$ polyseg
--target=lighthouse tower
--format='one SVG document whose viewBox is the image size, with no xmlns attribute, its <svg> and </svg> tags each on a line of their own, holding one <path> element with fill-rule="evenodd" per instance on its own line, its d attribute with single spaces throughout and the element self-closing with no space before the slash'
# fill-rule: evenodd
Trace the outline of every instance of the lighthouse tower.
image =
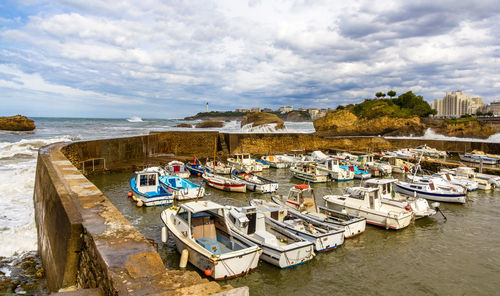
<svg viewBox="0 0 500 296">
<path fill-rule="evenodd" d="M 206 112 L 208 112 L 208 101 L 206 104 Z"/>
</svg>

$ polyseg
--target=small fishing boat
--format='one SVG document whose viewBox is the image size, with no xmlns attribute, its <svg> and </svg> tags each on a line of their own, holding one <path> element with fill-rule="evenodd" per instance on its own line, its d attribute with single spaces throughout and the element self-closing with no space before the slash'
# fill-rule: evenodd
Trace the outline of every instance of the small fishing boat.
<svg viewBox="0 0 500 296">
<path fill-rule="evenodd" d="M 133 176 L 130 180 L 130 188 L 139 196 L 133 196 L 136 201 L 138 206 L 155 206 L 168 205 L 172 203 L 173 199 L 173 195 L 160 185 L 159 178 L 160 177 L 159 172 L 148 170 L 146 170 L 135 172 Z"/>
<path fill-rule="evenodd" d="M 161 213 L 161 218 L 164 224 L 162 231 L 162 241 L 166 243 L 169 232 L 175 243 L 178 252 L 182 254 L 181 260 L 187 260 L 196 267 L 201 270 L 208 276 L 216 280 L 223 280 L 244 275 L 257 268 L 258 263 L 262 250 L 254 244 L 246 244 L 240 241 L 236 241 L 231 234 L 226 220 L 225 207 L 210 201 L 197 201 L 181 204 L 178 209 L 172 208 L 165 210 Z"/>
<path fill-rule="evenodd" d="M 324 171 L 320 171 L 315 163 L 306 162 L 308 163 L 296 163 L 291 167 L 289 169 L 293 176 L 298 179 L 301 180 L 312 183 L 323 183 L 328 182 L 333 180 L 328 173 Z"/>
<path fill-rule="evenodd" d="M 165 171 L 166 169 L 166 174 L 173 176 L 177 176 L 184 179 L 189 178 L 190 174 L 190 171 L 186 168 L 185 164 L 179 161 L 175 160 L 174 161 L 170 161 L 166 166 Z"/>
<path fill-rule="evenodd" d="M 269 164 L 271 163 L 261 159 L 256 159 L 252 158 L 255 162 L 260 163 L 262 167 L 262 169 L 269 169 L 271 164 Z"/>
<path fill-rule="evenodd" d="M 241 171 L 234 169 L 232 172 L 233 179 L 240 181 L 246 184 L 248 190 L 260 193 L 272 193 L 278 190 L 278 182 L 256 175 L 252 173 L 246 173 L 245 171 Z"/>
<path fill-rule="evenodd" d="M 380 161 L 383 161 L 388 164 L 392 167 L 392 172 L 395 173 L 400 174 L 404 174 L 412 170 L 415 165 L 415 164 L 412 163 L 401 159 L 395 156 L 383 156 Z"/>
<path fill-rule="evenodd" d="M 371 173 L 368 172 L 360 169 L 357 166 L 353 165 L 341 165 L 340 168 L 351 171 L 354 173 L 354 178 L 356 179 L 360 179 L 362 180 L 371 178 Z"/>
<path fill-rule="evenodd" d="M 204 171 L 204 168 L 200 161 L 194 156 L 192 160 L 189 162 L 185 164 L 185 166 L 190 173 L 195 176 L 199 176 L 203 175 Z"/>
<path fill-rule="evenodd" d="M 245 193 L 247 187 L 245 182 L 244 184 L 241 180 L 237 180 L 210 173 L 205 172 L 202 176 L 206 183 L 211 187 L 221 190 L 231 192 Z"/>
<path fill-rule="evenodd" d="M 416 219 L 418 219 L 434 215 L 436 214 L 436 210 L 432 209 L 429 205 L 428 200 L 421 198 L 417 198 L 410 196 L 399 194 L 395 192 L 393 186 L 397 179 L 369 179 L 364 182 L 364 187 L 369 188 L 378 188 L 380 195 L 382 199 L 382 203 L 390 204 L 404 209 L 413 211 Z M 436 205 L 439 206 L 439 203 Z"/>
<path fill-rule="evenodd" d="M 467 189 L 467 191 L 474 191 L 478 189 L 478 184 L 476 181 L 472 180 L 463 179 L 457 178 L 454 176 L 448 173 L 436 173 L 431 176 L 431 177 L 438 178 L 440 178 L 449 184 L 461 186 Z"/>
<path fill-rule="evenodd" d="M 440 173 L 448 173 L 451 175 L 455 176 L 456 179 L 472 181 L 476 182 L 479 190 L 490 190 L 496 187 L 496 183 L 495 179 L 497 177 L 500 182 L 500 177 L 496 176 L 495 178 L 490 177 L 490 178 L 486 177 L 489 176 L 484 174 L 479 174 L 475 172 L 474 168 L 468 167 L 459 167 L 451 169 L 442 169 Z"/>
<path fill-rule="evenodd" d="M 422 183 L 420 182 L 413 182 L 397 181 L 395 184 L 395 191 L 399 193 L 411 196 L 423 198 L 425 199 L 443 202 L 462 203 L 466 203 L 466 189 L 460 186 L 455 187 L 445 186 L 439 186 L 431 182 Z"/>
<path fill-rule="evenodd" d="M 390 175 L 392 172 L 392 168 L 388 163 L 380 162 L 375 160 L 373 155 L 369 154 L 371 155 L 360 155 L 356 161 L 351 161 L 352 164 L 356 165 L 364 170 L 368 171 L 373 175 L 371 176 Z"/>
<path fill-rule="evenodd" d="M 318 171 L 327 173 L 327 174 L 331 180 L 332 179 L 336 181 L 350 181 L 354 179 L 354 172 L 349 170 L 346 170 L 340 167 L 339 160 L 335 158 L 330 158 L 325 160 L 319 161 L 317 163 L 317 169 Z"/>
<path fill-rule="evenodd" d="M 250 154 L 248 153 L 236 153 L 233 158 L 228 158 L 227 160 L 230 165 L 235 168 L 239 170 L 243 170 L 249 172 L 261 172 L 262 170 L 262 165 L 251 158 Z"/>
<path fill-rule="evenodd" d="M 417 155 L 421 154 L 424 156 L 434 157 L 439 158 L 443 158 L 447 156 L 447 155 L 446 151 L 441 151 L 434 148 L 428 147 L 427 145 L 423 145 L 415 148 L 410 148 L 407 150 Z"/>
<path fill-rule="evenodd" d="M 498 163 L 498 159 L 496 158 L 489 157 L 485 155 L 477 154 L 459 154 L 459 156 L 462 161 L 474 163 L 481 163 L 487 165 L 495 165 Z"/>
<path fill-rule="evenodd" d="M 262 156 L 261 159 L 269 163 L 271 167 L 280 169 L 289 167 L 289 162 L 281 160 L 281 158 L 277 156 L 271 155 L 267 156 Z"/>
<path fill-rule="evenodd" d="M 316 252 L 328 251 L 336 248 L 343 244 L 344 240 L 344 230 L 325 223 L 320 222 L 312 219 L 302 219 L 290 212 L 285 208 L 274 203 L 260 199 L 252 199 L 249 204 L 255 207 L 261 212 L 271 219 L 270 221 L 278 226 L 286 229 L 298 236 L 314 243 L 314 247 Z"/>
<path fill-rule="evenodd" d="M 396 230 L 402 229 L 406 227 L 411 223 L 414 213 L 409 209 L 401 208 L 391 204 L 382 203 L 379 188 L 352 187 L 348 189 L 347 194 L 339 195 L 327 195 L 323 197 L 326 203 L 326 207 L 334 210 L 346 212 L 351 215 L 355 215 L 366 218 L 366 222 L 370 224 Z"/>
<path fill-rule="evenodd" d="M 226 217 L 231 235 L 235 240 L 241 244 L 246 245 L 253 244 L 260 247 L 263 251 L 261 259 L 280 268 L 287 268 L 302 264 L 314 258 L 314 247 L 312 242 L 303 239 L 284 228 L 278 226 L 274 223 L 261 212 L 257 211 L 255 207 L 251 206 L 245 207 L 227 207 L 231 210 L 226 211 Z"/>
<path fill-rule="evenodd" d="M 481 180 L 488 182 L 490 188 L 492 189 L 496 188 L 500 188 L 500 176 L 493 175 L 489 174 L 480 173 L 476 173 L 475 175 L 475 179 L 478 180 L 478 179 Z"/>
<path fill-rule="evenodd" d="M 215 168 L 215 170 L 214 172 L 213 165 L 213 161 L 207 161 L 204 168 L 208 171 L 208 172 L 223 175 L 230 175 L 231 173 L 232 168 L 228 165 L 220 161 L 217 161 Z"/>
<path fill-rule="evenodd" d="M 287 210 L 303 220 L 310 219 L 325 223 L 344 230 L 344 234 L 345 238 L 353 237 L 362 233 L 365 231 L 366 223 L 366 219 L 344 213 L 316 205 L 314 192 L 312 188 L 305 184 L 301 184 L 293 186 L 289 191 L 288 196 L 278 195 L 271 196 L 272 201 L 287 208 Z"/>
<path fill-rule="evenodd" d="M 203 197 L 205 193 L 205 189 L 201 186 L 190 181 L 176 176 L 167 175 L 161 176 L 159 178 L 160 183 L 169 190 L 172 190 L 173 197 L 177 200 L 183 200 L 194 199 Z"/>
</svg>

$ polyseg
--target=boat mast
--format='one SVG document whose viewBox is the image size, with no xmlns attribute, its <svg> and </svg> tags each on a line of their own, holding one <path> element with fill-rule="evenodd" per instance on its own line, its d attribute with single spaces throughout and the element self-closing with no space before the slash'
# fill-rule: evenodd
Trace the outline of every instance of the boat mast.
<svg viewBox="0 0 500 296">
<path fill-rule="evenodd" d="M 217 141 L 217 137 L 215 137 L 214 140 L 214 151 L 213 166 L 213 173 L 215 174 L 216 161 L 215 159 L 216 155 Z"/>
<path fill-rule="evenodd" d="M 419 158 L 414 174 L 412 181 L 413 184 L 415 182 L 415 178 L 417 173 L 419 169 L 421 169 L 420 165 L 423 154 L 423 150 L 424 151 L 426 147 L 426 144 L 424 144 L 424 150 L 423 148 L 421 151 Z"/>
</svg>

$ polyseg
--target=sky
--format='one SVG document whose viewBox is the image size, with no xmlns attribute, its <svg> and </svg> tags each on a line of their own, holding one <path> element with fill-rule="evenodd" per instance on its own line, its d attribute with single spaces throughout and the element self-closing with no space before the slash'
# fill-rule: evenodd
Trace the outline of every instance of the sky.
<svg viewBox="0 0 500 296">
<path fill-rule="evenodd" d="M 105 117 L 181 118 L 204 110 L 207 102 L 210 110 L 232 110 L 236 108 L 293 106 L 297 108 L 334 108 L 340 104 L 356 103 L 373 97 L 376 92 L 394 90 L 399 94 L 412 90 L 430 102 L 450 91 L 461 90 L 466 94 L 482 97 L 485 102 L 500 100 L 500 6 L 497 1 L 417 1 L 268 1 L 206 0 L 202 1 L 136 0 L 111 1 L 91 0 L 0 0 L 0 115 L 24 114 L 28 116 Z"/>
</svg>

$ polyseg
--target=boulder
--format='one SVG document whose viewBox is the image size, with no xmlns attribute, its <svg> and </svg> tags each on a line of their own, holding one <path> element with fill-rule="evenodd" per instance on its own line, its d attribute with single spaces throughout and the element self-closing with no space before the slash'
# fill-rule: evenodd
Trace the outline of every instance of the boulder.
<svg viewBox="0 0 500 296">
<path fill-rule="evenodd" d="M 192 128 L 192 125 L 190 124 L 185 123 L 182 123 L 178 124 L 174 127 L 185 128 Z"/>
<path fill-rule="evenodd" d="M 255 113 L 250 113 L 243 117 L 241 121 L 241 127 L 242 127 L 248 124 L 252 124 L 252 127 L 262 126 L 263 125 L 276 124 L 275 128 L 276 130 L 283 129 L 285 128 L 284 121 L 274 114 L 263 112 L 253 112 Z"/>
<path fill-rule="evenodd" d="M 341 110 L 337 111 L 329 111 L 325 116 L 314 121 L 314 126 L 318 135 L 325 136 L 375 136 L 379 135 L 394 136 L 406 136 L 411 135 L 418 136 L 423 135 L 426 129 L 425 125 L 421 122 L 419 117 L 401 118 L 387 116 L 383 116 L 371 119 L 365 118 L 359 118 L 354 114 L 347 110 Z"/>
<path fill-rule="evenodd" d="M 35 129 L 36 127 L 34 121 L 24 116 L 18 115 L 14 116 L 6 117 L 0 117 L 0 130 L 19 131 L 31 131 Z"/>
<path fill-rule="evenodd" d="M 219 121 L 203 121 L 205 122 L 201 122 L 195 125 L 196 128 L 218 128 L 223 127 L 224 123 L 225 122 Z"/>
<path fill-rule="evenodd" d="M 302 122 L 311 121 L 311 117 L 310 117 L 309 113 L 308 113 L 304 111 L 292 111 L 285 114 L 284 119 L 285 121 L 294 122 Z"/>
</svg>

